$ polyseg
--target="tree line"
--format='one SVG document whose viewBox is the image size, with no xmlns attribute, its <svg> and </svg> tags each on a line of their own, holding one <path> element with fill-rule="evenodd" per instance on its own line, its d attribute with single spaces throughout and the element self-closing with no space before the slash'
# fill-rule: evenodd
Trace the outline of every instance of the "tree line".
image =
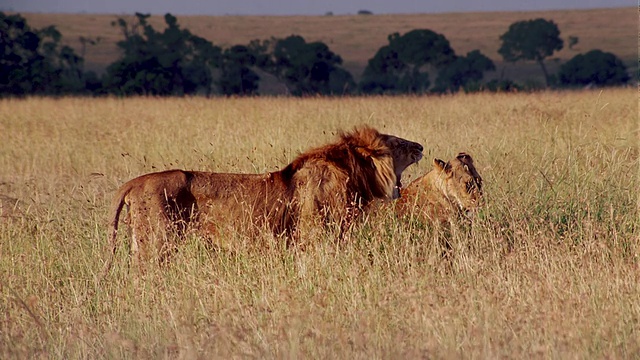
<svg viewBox="0 0 640 360">
<path fill-rule="evenodd" d="M 132 22 L 119 18 L 111 24 L 119 28 L 124 38 L 116 44 L 123 54 L 100 75 L 84 70 L 84 59 L 71 48 L 61 44 L 62 35 L 54 26 L 38 29 L 31 28 L 20 14 L 9 15 L 0 11 L 0 97 L 36 95 L 150 95 L 155 96 L 210 95 L 257 95 L 260 81 L 269 75 L 286 87 L 288 93 L 297 96 L 320 95 L 453 93 L 460 91 L 508 91 L 522 88 L 511 80 L 484 81 L 484 73 L 497 69 L 493 61 L 476 49 L 464 55 L 457 55 L 444 35 L 425 29 L 416 29 L 403 34 L 395 33 L 388 35 L 388 44 L 381 47 L 368 62 L 359 82 L 342 66 L 342 58 L 322 42 L 308 42 L 301 36 L 255 40 L 245 45 L 235 45 L 225 49 L 180 27 L 177 18 L 169 13 L 164 16 L 166 27 L 163 31 L 156 30 L 148 22 L 149 14 L 136 13 Z M 627 83 L 630 79 L 624 63 L 612 53 L 595 50 L 574 57 L 561 66 L 557 74 L 549 74 L 544 61 L 565 46 L 558 27 L 552 20 L 540 19 L 514 22 L 502 36 L 499 52 L 505 62 L 532 61 L 539 65 L 548 87 L 614 86 Z M 569 46 L 576 45 L 578 37 L 570 37 Z"/>
</svg>

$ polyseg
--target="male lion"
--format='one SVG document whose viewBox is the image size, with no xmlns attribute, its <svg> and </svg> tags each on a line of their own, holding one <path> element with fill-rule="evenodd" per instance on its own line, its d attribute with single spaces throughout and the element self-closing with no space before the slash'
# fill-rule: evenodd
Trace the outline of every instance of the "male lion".
<svg viewBox="0 0 640 360">
<path fill-rule="evenodd" d="M 458 215 L 469 215 L 478 208 L 481 204 L 483 194 L 482 189 L 482 179 L 475 168 L 472 157 L 462 151 L 452 160 L 446 163 L 439 159 L 434 159 L 432 171 L 414 180 L 406 187 L 400 190 L 401 195 L 395 206 L 396 213 L 404 217 L 411 216 L 418 219 L 443 223 Z"/>
<path fill-rule="evenodd" d="M 132 231 L 131 254 L 137 262 L 141 256 L 148 257 L 154 249 L 162 262 L 171 248 L 167 233 L 182 235 L 186 229 L 192 229 L 208 237 L 214 237 L 226 228 L 251 232 L 266 228 L 277 236 L 284 235 L 288 240 L 299 239 L 302 225 L 335 224 L 343 231 L 365 206 L 376 199 L 389 199 L 397 197 L 401 174 L 407 167 L 421 159 L 423 148 L 420 144 L 390 135 L 382 134 L 370 127 L 364 126 L 347 133 L 341 132 L 338 141 L 303 153 L 280 171 L 263 174 L 237 174 L 174 170 L 147 174 L 131 180 L 121 186 L 113 201 L 111 213 L 111 232 L 109 239 L 112 254 L 106 265 L 105 272 L 110 268 L 116 248 L 116 239 L 120 214 L 124 206 L 128 206 L 128 221 Z"/>
</svg>

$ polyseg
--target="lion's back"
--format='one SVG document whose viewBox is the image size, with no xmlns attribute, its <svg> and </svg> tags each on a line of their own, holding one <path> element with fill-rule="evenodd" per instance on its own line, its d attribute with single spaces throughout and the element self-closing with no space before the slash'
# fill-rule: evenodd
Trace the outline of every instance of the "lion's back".
<svg viewBox="0 0 640 360">
<path fill-rule="evenodd" d="M 130 180 L 125 183 L 118 189 L 118 194 L 124 194 L 124 199 L 127 204 L 134 202 L 141 201 L 158 203 L 163 202 L 163 198 L 171 198 L 179 196 L 186 188 L 190 177 L 189 173 L 181 170 L 169 170 L 165 171 L 145 174 Z"/>
<path fill-rule="evenodd" d="M 235 228 L 242 231 L 255 226 L 259 228 L 267 227 L 279 233 L 287 207 L 291 200 L 292 195 L 288 185 L 279 172 L 255 174 L 229 173 L 194 172 L 188 189 L 195 199 L 198 208 L 200 225 L 209 233 L 217 233 L 219 228 Z"/>
</svg>

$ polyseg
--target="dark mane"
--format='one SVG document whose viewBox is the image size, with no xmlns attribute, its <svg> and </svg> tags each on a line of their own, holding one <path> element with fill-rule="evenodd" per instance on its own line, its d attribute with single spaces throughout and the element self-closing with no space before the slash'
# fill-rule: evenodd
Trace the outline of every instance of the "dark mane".
<svg viewBox="0 0 640 360">
<path fill-rule="evenodd" d="M 290 182 L 296 173 L 307 166 L 314 167 L 321 163 L 325 166 L 332 166 L 345 172 L 349 178 L 347 189 L 348 193 L 357 197 L 366 203 L 374 199 L 387 197 L 395 182 L 395 176 L 392 169 L 391 151 L 384 141 L 381 134 L 375 129 L 367 126 L 356 128 L 350 132 L 340 132 L 338 141 L 309 150 L 300 155 L 280 171 L 283 180 Z M 381 170 L 382 165 L 389 167 Z M 390 162 L 387 164 L 379 164 L 386 161 Z M 394 178 L 388 180 L 384 177 Z"/>
</svg>

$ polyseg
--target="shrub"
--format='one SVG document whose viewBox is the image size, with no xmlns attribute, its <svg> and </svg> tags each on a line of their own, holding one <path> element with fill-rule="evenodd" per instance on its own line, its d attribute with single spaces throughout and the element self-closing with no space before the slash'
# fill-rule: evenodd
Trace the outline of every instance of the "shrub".
<svg viewBox="0 0 640 360">
<path fill-rule="evenodd" d="M 585 54 L 578 54 L 566 63 L 562 65 L 558 74 L 559 82 L 561 86 L 584 86 L 588 85 L 605 86 L 612 86 L 625 84 L 631 79 L 623 62 L 613 54 L 595 49 Z"/>
</svg>

